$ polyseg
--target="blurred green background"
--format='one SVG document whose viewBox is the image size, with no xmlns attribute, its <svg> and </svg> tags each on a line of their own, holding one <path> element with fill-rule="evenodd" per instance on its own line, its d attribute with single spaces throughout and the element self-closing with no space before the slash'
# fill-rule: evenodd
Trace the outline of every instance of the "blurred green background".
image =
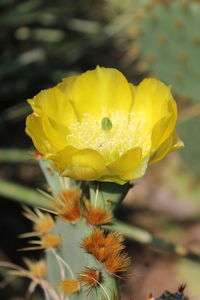
<svg viewBox="0 0 200 300">
<path fill-rule="evenodd" d="M 59 0 L 55 1 L 33 0 L 20 1 L 12 0 L 0 0 L 0 7 L 0 84 L 0 142 L 0 185 L 1 207 L 0 214 L 1 236 L 0 260 L 9 260 L 21 264 L 23 255 L 15 250 L 25 243 L 17 238 L 18 234 L 30 230 L 31 226 L 21 214 L 20 202 L 40 202 L 39 195 L 37 200 L 25 187 L 34 188 L 44 186 L 45 182 L 32 154 L 33 147 L 31 141 L 24 133 L 25 119 L 30 110 L 25 100 L 31 98 L 42 89 L 53 86 L 67 76 L 95 68 L 97 65 L 116 68 L 123 72 L 130 82 L 136 84 L 145 77 L 155 77 L 170 85 L 179 109 L 179 117 L 177 129 L 185 144 L 184 149 L 167 157 L 164 161 L 152 167 L 143 179 L 136 181 L 133 189 L 118 212 L 119 218 L 133 225 L 144 229 L 162 240 L 182 245 L 197 256 L 200 255 L 200 150 L 200 67 L 200 1 L 188 0 L 135 0 Z M 172 253 L 151 245 L 143 245 L 136 240 L 128 240 L 129 254 L 134 258 L 130 278 L 122 282 L 123 300 L 132 299 L 145 300 L 148 293 L 152 291 L 158 296 L 165 288 L 174 291 L 180 283 L 187 282 L 187 293 L 192 300 L 199 300 L 199 289 L 200 263 L 183 259 Z M 0 293 L 4 299 L 14 299 L 17 294 L 20 299 L 24 299 L 26 283 L 18 280 L 12 282 L 8 286 L 8 280 L 3 278 Z M 40 253 L 29 254 L 39 257 Z"/>
</svg>

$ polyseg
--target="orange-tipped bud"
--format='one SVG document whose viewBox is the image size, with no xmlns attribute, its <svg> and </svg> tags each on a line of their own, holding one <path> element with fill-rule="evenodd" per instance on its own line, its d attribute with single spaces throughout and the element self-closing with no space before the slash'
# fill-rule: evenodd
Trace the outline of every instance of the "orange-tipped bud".
<svg viewBox="0 0 200 300">
<path fill-rule="evenodd" d="M 29 272 L 35 277 L 39 278 L 43 278 L 45 277 L 47 272 L 47 268 L 46 264 L 44 260 L 36 261 L 31 261 L 30 259 L 26 258 L 24 260 L 26 265 L 27 265 Z"/>
<path fill-rule="evenodd" d="M 9 272 L 12 275 L 33 278 L 41 279 L 45 277 L 47 272 L 47 269 L 46 264 L 44 260 L 34 261 L 27 258 L 24 258 L 24 261 L 27 267 L 27 269 L 24 269 L 20 267 L 19 270 L 13 270 Z"/>
<path fill-rule="evenodd" d="M 95 256 L 98 260 L 102 262 L 106 260 L 106 259 L 110 254 L 111 253 L 117 253 L 123 249 L 124 249 L 123 240 L 122 236 L 118 233 L 108 232 L 104 230 L 94 230 L 90 236 L 85 238 L 82 243 L 81 246 L 83 248 L 89 253 Z"/>
<path fill-rule="evenodd" d="M 91 205 L 89 205 L 87 209 L 83 213 L 83 215 L 86 219 L 89 224 L 94 226 L 98 226 L 109 223 L 112 219 L 113 217 L 112 213 L 108 210 L 103 208 L 97 207 L 95 207 Z"/>
<path fill-rule="evenodd" d="M 60 243 L 61 243 L 61 239 L 60 236 L 52 234 L 46 234 L 48 235 L 44 235 L 41 239 L 41 243 L 42 247 L 46 249 L 51 248 L 55 248 L 59 247 Z"/>
<path fill-rule="evenodd" d="M 79 203 L 81 195 L 81 193 L 80 189 L 76 188 L 70 188 L 72 189 L 63 190 L 56 198 L 56 202 L 53 206 L 53 207 L 59 216 L 65 221 L 70 222 L 68 223 L 73 223 L 77 222 L 80 218 L 81 214 L 81 209 L 80 211 Z"/>
<path fill-rule="evenodd" d="M 59 281 L 59 287 L 63 292 L 69 296 L 70 296 L 79 291 L 80 289 L 80 284 L 78 280 L 69 278 L 66 278 L 66 279 Z"/>
<path fill-rule="evenodd" d="M 60 236 L 53 234 L 48 234 L 40 237 L 40 240 L 33 240 L 29 241 L 30 244 L 37 245 L 35 246 L 30 247 L 19 249 L 20 250 L 36 250 L 43 249 L 58 248 L 60 246 L 61 240 Z"/>
<path fill-rule="evenodd" d="M 24 211 L 23 213 L 25 217 L 33 222 L 33 227 L 34 231 L 29 233 L 22 234 L 21 237 L 37 236 L 39 235 L 48 234 L 52 230 L 54 225 L 54 221 L 51 215 L 46 213 L 44 213 L 38 209 L 37 208 L 33 211 L 27 207 L 24 207 Z"/>
<path fill-rule="evenodd" d="M 115 275 L 118 273 L 122 273 L 127 272 L 130 266 L 130 259 L 127 255 L 126 253 L 115 253 L 117 254 L 113 254 L 109 255 L 105 261 L 105 267 L 108 273 Z"/>
<path fill-rule="evenodd" d="M 34 229 L 35 231 L 40 233 L 42 234 L 46 234 L 50 232 L 53 228 L 54 224 L 54 221 L 52 217 L 50 216 L 52 215 L 47 214 L 43 214 L 43 218 L 42 216 L 39 221 L 34 224 Z"/>
<path fill-rule="evenodd" d="M 101 279 L 101 274 L 98 270 L 86 267 L 79 275 L 79 278 L 80 282 L 81 282 L 90 287 L 94 287 L 97 286 Z"/>
</svg>

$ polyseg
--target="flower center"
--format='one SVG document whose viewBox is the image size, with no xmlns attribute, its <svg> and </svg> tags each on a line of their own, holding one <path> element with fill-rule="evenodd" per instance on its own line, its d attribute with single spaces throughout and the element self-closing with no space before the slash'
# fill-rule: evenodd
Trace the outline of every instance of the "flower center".
<svg viewBox="0 0 200 300">
<path fill-rule="evenodd" d="M 114 111 L 109 113 L 109 117 L 102 117 L 102 119 L 95 119 L 92 115 L 88 114 L 84 114 L 81 122 L 76 122 L 70 128 L 70 133 L 67 137 L 67 143 L 79 149 L 89 148 L 98 151 L 103 157 L 107 163 L 111 163 L 117 159 L 126 152 L 132 148 L 137 147 L 149 148 L 150 135 L 148 130 L 147 125 L 142 116 L 137 116 L 132 113 L 125 111 Z"/>
</svg>

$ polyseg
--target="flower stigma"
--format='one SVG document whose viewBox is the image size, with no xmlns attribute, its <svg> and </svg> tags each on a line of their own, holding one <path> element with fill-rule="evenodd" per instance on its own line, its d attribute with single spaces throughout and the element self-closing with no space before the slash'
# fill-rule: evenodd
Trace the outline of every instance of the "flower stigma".
<svg viewBox="0 0 200 300">
<path fill-rule="evenodd" d="M 112 124 L 111 120 L 107 117 L 104 117 L 101 121 L 101 126 L 102 130 L 106 131 L 110 131 L 112 128 Z"/>
</svg>

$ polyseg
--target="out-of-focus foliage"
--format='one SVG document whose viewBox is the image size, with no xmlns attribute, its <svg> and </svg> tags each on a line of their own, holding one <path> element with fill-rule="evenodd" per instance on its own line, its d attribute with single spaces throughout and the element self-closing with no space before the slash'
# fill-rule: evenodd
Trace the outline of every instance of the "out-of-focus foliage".
<svg viewBox="0 0 200 300">
<path fill-rule="evenodd" d="M 16 102 L 31 95 L 45 86 L 52 83 L 74 71 L 78 71 L 80 67 L 79 59 L 87 54 L 88 50 L 95 41 L 100 31 L 99 23 L 101 6 L 100 3 L 96 5 L 93 1 L 88 0 L 84 1 L 64 1 L 60 0 L 56 1 L 48 1 L 48 6 L 46 1 L 30 0 L 28 1 L 1 1 L 1 16 L 0 20 L 1 32 L 0 38 L 1 46 L 0 75 L 1 85 L 1 97 L 5 97 L 14 98 Z"/>
</svg>

